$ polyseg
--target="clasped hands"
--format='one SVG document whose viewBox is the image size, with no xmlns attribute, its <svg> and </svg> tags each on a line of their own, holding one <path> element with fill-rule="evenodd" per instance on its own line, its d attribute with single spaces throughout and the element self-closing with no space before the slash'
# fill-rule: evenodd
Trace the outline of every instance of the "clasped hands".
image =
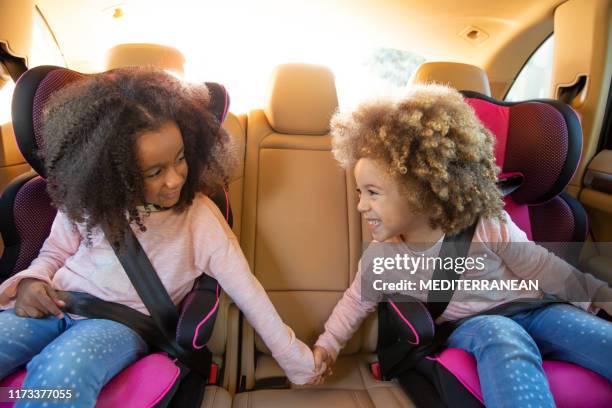
<svg viewBox="0 0 612 408">
<path fill-rule="evenodd" d="M 314 360 L 315 366 L 315 372 L 317 374 L 307 385 L 320 385 L 324 383 L 326 378 L 327 377 L 333 374 L 331 366 L 334 362 L 329 352 L 323 347 L 318 346 L 314 346 L 313 351 Z"/>
</svg>

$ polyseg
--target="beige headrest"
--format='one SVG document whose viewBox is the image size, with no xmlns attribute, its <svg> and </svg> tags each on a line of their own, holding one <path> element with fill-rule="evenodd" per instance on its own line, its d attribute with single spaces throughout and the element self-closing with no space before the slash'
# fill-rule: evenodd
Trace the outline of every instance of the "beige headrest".
<svg viewBox="0 0 612 408">
<path fill-rule="evenodd" d="M 31 48 L 32 37 L 34 22 L 34 0 L 20 0 L 18 1 L 5 1 L 1 2 L 0 23 L 0 47 L 9 54 L 15 57 L 22 58 L 27 61 Z"/>
<path fill-rule="evenodd" d="M 182 53 L 178 50 L 172 47 L 155 44 L 119 44 L 110 49 L 106 54 L 105 65 L 106 70 L 129 66 L 143 66 L 148 65 L 162 68 L 180 75 L 184 75 L 184 67 L 185 59 Z"/>
<path fill-rule="evenodd" d="M 306 64 L 284 64 L 275 68 L 269 85 L 267 102 L 264 111 L 273 129 L 280 133 L 311 135 L 323 135 L 329 133 L 329 122 L 338 105 L 336 89 L 333 74 L 329 68 L 322 66 Z"/>
<path fill-rule="evenodd" d="M 478 92 L 491 97 L 490 88 L 487 73 L 479 67 L 467 64 L 451 62 L 425 62 L 419 66 L 410 80 L 410 84 L 434 82 L 450 86 L 458 90 L 466 90 Z"/>
</svg>

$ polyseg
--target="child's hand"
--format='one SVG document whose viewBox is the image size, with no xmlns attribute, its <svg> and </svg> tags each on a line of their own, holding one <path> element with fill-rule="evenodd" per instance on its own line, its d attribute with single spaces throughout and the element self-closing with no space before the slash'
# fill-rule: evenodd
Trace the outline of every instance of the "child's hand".
<svg viewBox="0 0 612 408">
<path fill-rule="evenodd" d="M 603 302 L 593 302 L 593 306 L 604 310 L 608 315 L 612 317 L 612 302 L 605 302 L 601 301 Z"/>
<path fill-rule="evenodd" d="M 314 385 L 320 385 L 324 383 L 326 377 L 332 375 L 333 373 L 331 369 L 333 362 L 329 352 L 324 348 L 319 346 L 315 346 L 313 350 L 314 359 L 315 363 L 315 371 L 317 375 L 314 379 L 309 382 L 309 384 Z"/>
<path fill-rule="evenodd" d="M 16 316 L 38 318 L 44 317 L 50 314 L 57 316 L 59 318 L 65 317 L 59 307 L 65 307 L 65 302 L 59 299 L 57 294 L 53 288 L 45 282 L 34 278 L 25 278 L 19 282 L 15 307 L 15 312 Z"/>
<path fill-rule="evenodd" d="M 608 315 L 612 317 L 612 289 L 607 286 L 602 286 L 597 292 L 595 296 L 595 301 L 593 302 L 593 306 L 604 310 Z"/>
</svg>

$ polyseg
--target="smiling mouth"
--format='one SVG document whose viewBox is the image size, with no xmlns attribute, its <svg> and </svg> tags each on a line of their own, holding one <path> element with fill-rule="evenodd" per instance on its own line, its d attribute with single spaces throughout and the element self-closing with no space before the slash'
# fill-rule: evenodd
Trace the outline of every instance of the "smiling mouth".
<svg viewBox="0 0 612 408">
<path fill-rule="evenodd" d="M 373 231 L 383 223 L 380 220 L 376 219 L 366 219 L 367 224 L 370 230 Z"/>
<path fill-rule="evenodd" d="M 172 199 L 178 197 L 180 194 L 180 190 L 177 190 L 177 191 L 162 195 L 162 197 L 166 198 L 167 199 Z"/>
</svg>

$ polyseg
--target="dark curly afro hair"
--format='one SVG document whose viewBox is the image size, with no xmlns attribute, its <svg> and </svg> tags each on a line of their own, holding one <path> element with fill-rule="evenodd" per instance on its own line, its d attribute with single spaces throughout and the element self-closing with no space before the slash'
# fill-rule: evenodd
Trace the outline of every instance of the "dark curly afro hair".
<svg viewBox="0 0 612 408">
<path fill-rule="evenodd" d="M 41 152 L 48 174 L 48 191 L 55 206 L 76 223 L 85 223 L 88 243 L 92 229 L 98 227 L 104 230 L 110 243 L 119 248 L 130 223 L 134 223 L 143 231 L 147 230 L 136 207 L 144 203 L 144 180 L 136 154 L 135 144 L 138 137 L 145 132 L 156 130 L 169 121 L 176 123 L 182 135 L 189 172 L 178 203 L 172 210 L 179 212 L 190 206 L 197 192 L 208 194 L 226 184 L 235 160 L 231 151 L 229 137 L 212 113 L 207 110 L 209 99 L 208 89 L 203 85 L 186 84 L 160 69 L 146 67 L 132 67 L 91 75 L 55 93 L 45 111 L 43 132 L 45 144 Z"/>
</svg>

